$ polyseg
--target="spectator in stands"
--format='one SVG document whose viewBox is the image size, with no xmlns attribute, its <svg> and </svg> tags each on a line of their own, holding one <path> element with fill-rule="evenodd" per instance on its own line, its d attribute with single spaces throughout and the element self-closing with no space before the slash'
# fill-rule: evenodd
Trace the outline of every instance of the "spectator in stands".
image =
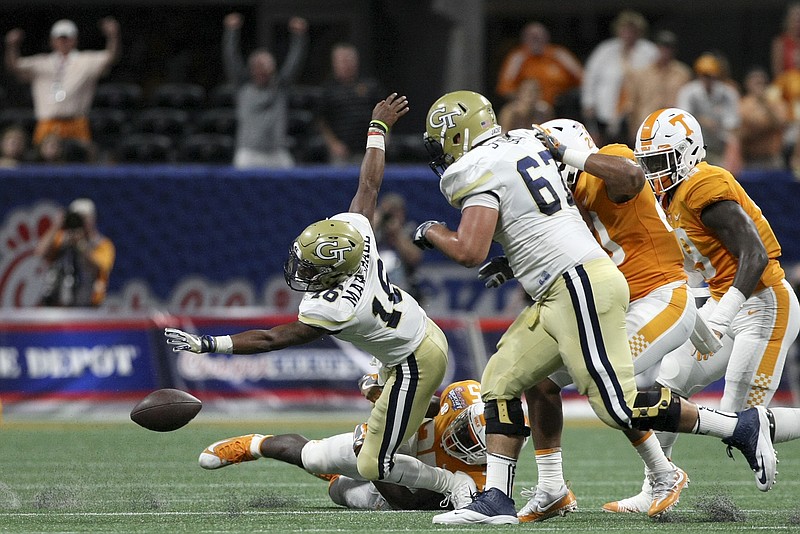
<svg viewBox="0 0 800 534">
<path fill-rule="evenodd" d="M 293 16 L 287 25 L 291 35 L 291 40 L 287 56 L 281 69 L 277 71 L 275 59 L 271 52 L 263 48 L 256 49 L 249 55 L 246 67 L 240 52 L 240 32 L 244 19 L 240 13 L 231 13 L 224 18 L 223 51 L 223 63 L 228 82 L 237 85 L 236 102 L 237 126 L 234 165 L 238 168 L 260 167 L 287 168 L 293 166 L 295 162 L 288 148 L 289 87 L 296 79 L 304 62 L 308 46 L 308 25 L 305 19 Z"/>
<path fill-rule="evenodd" d="M 795 2 L 788 5 L 785 16 L 783 32 L 773 39 L 771 51 L 771 63 L 773 76 L 777 77 L 787 70 L 794 68 L 794 54 L 800 51 L 800 2 Z"/>
<path fill-rule="evenodd" d="M 581 103 L 584 122 L 598 145 L 603 145 L 615 142 L 624 142 L 628 130 L 620 106 L 620 100 L 623 80 L 629 71 L 646 67 L 656 61 L 659 52 L 655 44 L 645 38 L 648 26 L 647 22 L 643 16 L 637 12 L 625 10 L 618 15 L 612 24 L 613 38 L 602 41 L 591 53 L 586 62 L 581 95 Z"/>
<path fill-rule="evenodd" d="M 655 37 L 655 42 L 658 48 L 658 55 L 656 60 L 653 64 L 641 69 L 631 70 L 626 77 L 623 86 L 623 109 L 627 115 L 629 143 L 631 147 L 639 126 L 649 114 L 658 109 L 667 108 L 676 106 L 678 90 L 692 79 L 692 71 L 687 65 L 676 59 L 677 37 L 673 32 L 665 30 L 659 32 Z"/>
<path fill-rule="evenodd" d="M 106 39 L 105 51 L 77 51 L 78 27 L 70 20 L 64 19 L 57 21 L 52 27 L 50 33 L 50 44 L 53 52 L 49 54 L 39 54 L 27 57 L 20 57 L 20 45 L 24 37 L 23 30 L 16 28 L 6 33 L 5 66 L 23 81 L 30 81 L 37 124 L 33 136 L 33 143 L 37 145 L 51 133 L 66 139 L 76 139 L 88 145 L 91 141 L 90 125 L 87 117 L 92 103 L 98 79 L 108 72 L 119 56 L 120 47 L 119 24 L 115 19 L 108 17 L 99 21 L 100 28 Z"/>
<path fill-rule="evenodd" d="M 784 150 L 789 156 L 789 166 L 796 176 L 800 176 L 800 138 L 800 47 L 793 54 L 794 64 L 784 71 L 774 79 L 770 90 L 776 92 L 786 104 L 789 121 L 784 137 Z"/>
<path fill-rule="evenodd" d="M 414 245 L 411 238 L 417 223 L 408 221 L 406 214 L 406 202 L 402 195 L 395 193 L 386 193 L 381 198 L 376 209 L 373 222 L 379 254 L 383 261 L 387 276 L 396 285 L 411 294 L 417 301 L 421 302 L 416 276 L 416 271 L 423 258 L 423 251 Z"/>
<path fill-rule="evenodd" d="M 530 129 L 532 124 L 540 124 L 554 118 L 554 111 L 552 106 L 542 98 L 539 83 L 534 79 L 528 79 L 521 82 L 514 94 L 514 98 L 502 107 L 498 116 L 498 121 L 505 131 L 516 129 Z"/>
<path fill-rule="evenodd" d="M 97 307 L 105 300 L 108 282 L 115 258 L 115 248 L 111 240 L 98 231 L 96 223 L 96 211 L 94 202 L 87 198 L 79 198 L 70 203 L 67 211 L 53 227 L 43 237 L 37 246 L 36 253 L 43 258 L 48 265 L 41 305 L 60 307 Z"/>
<path fill-rule="evenodd" d="M 498 78 L 496 91 L 499 96 L 508 99 L 514 97 L 523 81 L 532 79 L 538 82 L 541 93 L 541 98 L 553 107 L 559 95 L 571 90 L 579 88 L 583 75 L 583 68 L 576 56 L 565 47 L 550 43 L 550 33 L 544 25 L 538 22 L 530 22 L 523 28 L 520 38 L 520 44 L 507 54 L 503 62 Z"/>
<path fill-rule="evenodd" d="M 745 94 L 740 101 L 741 126 L 739 132 L 743 168 L 772 170 L 786 168 L 782 156 L 783 139 L 788 119 L 787 106 L 776 92 L 768 92 L 769 78 L 766 69 L 757 66 L 749 71 L 744 79 Z"/>
<path fill-rule="evenodd" d="M 369 119 L 376 100 L 380 100 L 384 93 L 375 79 L 361 76 L 359 53 L 354 44 L 340 43 L 334 46 L 331 53 L 332 78 L 324 84 L 320 107 L 317 114 L 317 126 L 326 144 L 329 162 L 336 164 L 359 164 L 363 158 L 365 151 L 363 136 L 363 123 Z"/>
<path fill-rule="evenodd" d="M 4 132 L 0 144 L 0 167 L 15 167 L 23 161 L 27 147 L 27 135 L 24 129 L 18 126 L 10 126 Z"/>
<path fill-rule="evenodd" d="M 64 141 L 59 135 L 51 133 L 44 137 L 38 145 L 36 155 L 36 163 L 53 164 L 59 164 L 64 163 Z"/>
<path fill-rule="evenodd" d="M 677 96 L 677 107 L 686 110 L 696 118 L 702 127 L 706 144 L 706 159 L 710 164 L 722 166 L 734 174 L 741 168 L 737 130 L 740 125 L 739 103 L 740 97 L 736 89 L 722 79 L 723 69 L 719 60 L 714 54 L 707 52 L 700 55 L 694 64 L 695 79 L 689 82 L 680 89 Z"/>
</svg>

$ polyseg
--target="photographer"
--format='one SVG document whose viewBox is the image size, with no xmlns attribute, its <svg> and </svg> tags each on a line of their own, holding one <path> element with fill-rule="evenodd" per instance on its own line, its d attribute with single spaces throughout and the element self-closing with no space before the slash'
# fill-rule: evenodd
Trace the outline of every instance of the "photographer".
<svg viewBox="0 0 800 534">
<path fill-rule="evenodd" d="M 35 252 L 49 264 L 40 305 L 59 307 L 97 307 L 105 300 L 109 276 L 115 259 L 115 249 L 111 240 L 104 236 L 97 230 L 95 205 L 90 199 L 82 198 L 73 201 L 60 221 L 43 237 Z"/>
<path fill-rule="evenodd" d="M 388 277 L 397 285 L 409 293 L 416 299 L 421 302 L 422 296 L 417 285 L 416 270 L 423 258 L 422 250 L 415 246 L 411 240 L 411 235 L 417 223 L 407 222 L 405 201 L 403 197 L 396 193 L 387 193 L 382 196 L 376 209 L 373 223 L 379 252 L 383 260 Z"/>
</svg>

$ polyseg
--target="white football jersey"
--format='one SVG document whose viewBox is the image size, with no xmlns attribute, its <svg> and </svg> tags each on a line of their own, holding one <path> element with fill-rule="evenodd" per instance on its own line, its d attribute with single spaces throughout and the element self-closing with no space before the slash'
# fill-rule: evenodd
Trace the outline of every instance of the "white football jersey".
<svg viewBox="0 0 800 534">
<path fill-rule="evenodd" d="M 506 134 L 471 150 L 446 169 L 441 179 L 440 188 L 450 204 L 459 209 L 463 209 L 465 200 L 476 194 L 487 193 L 495 197 L 499 204 L 499 216 L 493 239 L 502 246 L 515 276 L 533 299 L 541 298 L 555 278 L 576 265 L 595 258 L 607 257 L 592 235 L 580 214 L 551 154 L 530 130 L 512 130 Z"/>
<path fill-rule="evenodd" d="M 367 218 L 360 214 L 352 213 L 340 213 L 330 218 L 351 223 L 364 238 L 364 250 L 360 270 L 338 287 L 304 295 L 299 307 L 299 321 L 312 326 L 317 326 L 329 331 L 339 339 L 350 342 L 360 349 L 376 357 L 384 366 L 398 364 L 416 350 L 424 338 L 427 326 L 427 315 L 415 299 L 410 295 L 390 282 L 382 261 L 378 254 L 374 232 Z"/>
</svg>

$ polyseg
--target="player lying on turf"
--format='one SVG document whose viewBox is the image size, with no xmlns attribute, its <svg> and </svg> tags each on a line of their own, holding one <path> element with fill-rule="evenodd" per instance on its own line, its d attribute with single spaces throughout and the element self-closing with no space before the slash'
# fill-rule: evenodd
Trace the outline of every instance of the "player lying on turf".
<svg viewBox="0 0 800 534">
<path fill-rule="evenodd" d="M 165 330 L 167 341 L 177 351 L 247 354 L 258 354 L 307 343 L 328 335 L 350 342 L 380 361 L 384 387 L 371 412 L 363 444 L 357 459 L 357 472 L 365 479 L 397 483 L 448 495 L 457 509 L 471 502 L 476 485 L 471 477 L 425 464 L 414 457 L 397 453 L 399 447 L 413 435 L 424 419 L 431 398 L 441 385 L 447 365 L 448 345 L 444 334 L 412 296 L 391 283 L 377 249 L 372 226 L 385 165 L 385 135 L 398 119 L 409 111 L 407 99 L 394 93 L 375 105 L 367 133 L 366 152 L 361 166 L 358 187 L 347 211 L 309 225 L 292 243 L 284 267 L 286 282 L 292 289 L 305 292 L 299 307 L 298 320 L 268 329 L 255 329 L 224 336 L 194 335 L 170 327 Z"/>
<path fill-rule="evenodd" d="M 355 509 L 388 510 L 419 510 L 440 509 L 450 504 L 444 495 L 426 490 L 413 490 L 400 485 L 365 480 L 359 473 L 357 467 L 357 452 L 363 443 L 367 424 L 359 424 L 353 433 L 344 433 L 319 440 L 310 440 L 297 434 L 271 435 L 253 434 L 226 439 L 212 444 L 200 454 L 199 463 L 205 469 L 215 469 L 260 458 L 271 458 L 297 466 L 321 478 L 330 480 L 329 495 L 336 504 Z M 403 453 L 415 457 L 428 465 L 466 473 L 473 479 L 477 488 L 482 489 L 485 482 L 485 441 L 483 404 L 480 400 L 480 384 L 472 379 L 451 384 L 442 393 L 441 397 L 433 397 L 428 414 L 432 417 L 425 420 L 414 435 L 399 450 Z M 366 375 L 360 380 L 361 390 L 370 401 L 377 400 L 383 387 L 377 385 L 376 375 Z"/>
</svg>

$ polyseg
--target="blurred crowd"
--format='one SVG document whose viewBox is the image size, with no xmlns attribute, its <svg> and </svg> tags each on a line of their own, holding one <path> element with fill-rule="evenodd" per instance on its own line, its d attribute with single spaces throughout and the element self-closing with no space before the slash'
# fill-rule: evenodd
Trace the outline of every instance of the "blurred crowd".
<svg viewBox="0 0 800 534">
<path fill-rule="evenodd" d="M 309 47 L 308 22 L 296 16 L 287 21 L 288 41 L 284 57 L 277 57 L 270 49 L 258 48 L 242 54 L 241 32 L 254 30 L 254 22 L 232 12 L 223 19 L 222 64 L 219 85 L 209 88 L 193 83 L 164 83 L 146 94 L 139 85 L 107 81 L 104 77 L 120 57 L 120 26 L 112 17 L 99 20 L 99 28 L 107 43 L 103 50 L 87 51 L 78 48 L 79 28 L 70 20 L 56 21 L 50 32 L 50 51 L 21 58 L 19 50 L 25 35 L 23 29 L 13 29 L 5 35 L 5 67 L 20 80 L 30 83 L 31 106 L 13 106 L 0 111 L 0 165 L 7 167 L 25 163 L 94 162 L 170 162 L 235 164 L 239 168 L 258 167 L 284 168 L 303 163 L 353 164 L 363 156 L 362 130 L 374 103 L 385 91 L 376 78 L 362 73 L 357 46 L 343 42 L 330 47 L 330 78 L 318 86 L 299 85 Z M 609 38 L 598 42 L 584 60 L 568 48 L 552 41 L 545 21 L 531 21 L 522 27 L 517 45 L 503 58 L 496 80 L 492 80 L 500 124 L 508 130 L 559 117 L 581 120 L 599 143 L 623 142 L 631 144 L 638 124 L 653 110 L 673 106 L 685 108 L 701 121 L 707 142 L 708 161 L 736 172 L 743 169 L 790 169 L 800 176 L 800 2 L 786 8 L 783 28 L 775 29 L 769 65 L 752 65 L 740 81 L 732 78 L 728 57 L 718 50 L 709 50 L 685 62 L 678 60 L 682 37 L 677 30 L 662 28 L 652 32 L 647 19 L 635 10 L 623 10 L 612 21 Z M 424 163 L 427 156 L 417 137 L 394 141 L 393 162 Z"/>
</svg>

